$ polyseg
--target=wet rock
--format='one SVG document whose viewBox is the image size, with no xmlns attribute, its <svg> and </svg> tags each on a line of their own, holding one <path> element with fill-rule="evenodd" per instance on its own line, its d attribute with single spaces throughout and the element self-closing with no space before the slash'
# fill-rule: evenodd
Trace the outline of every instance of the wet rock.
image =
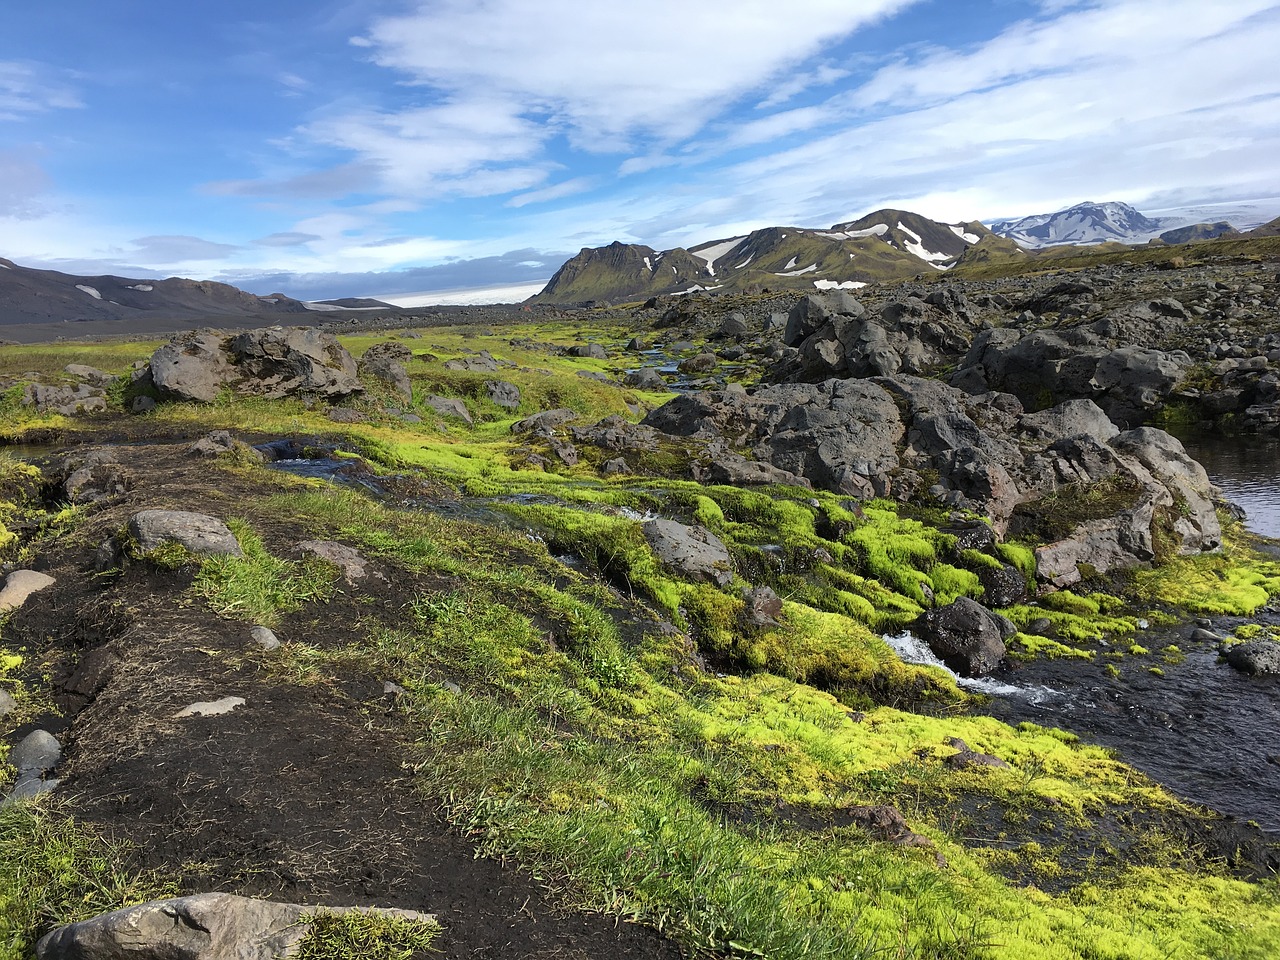
<svg viewBox="0 0 1280 960">
<path fill-rule="evenodd" d="M 469 424 L 473 424 L 473 419 L 465 404 L 459 399 L 434 395 L 426 397 L 423 402 L 441 416 L 449 416 L 458 418 Z"/>
<path fill-rule="evenodd" d="M 137 554 L 144 556 L 167 543 L 176 543 L 195 554 L 244 556 L 233 534 L 221 520 L 205 515 L 190 512 L 159 509 L 149 509 L 134 514 L 128 522 L 127 530 L 136 545 Z"/>
<path fill-rule="evenodd" d="M 652 519 L 642 525 L 643 533 L 661 564 L 677 573 L 690 579 L 711 582 L 719 586 L 726 586 L 732 579 L 732 562 L 728 551 L 723 542 L 701 526 L 690 526 L 666 519 Z"/>
<path fill-rule="evenodd" d="M 1027 580 L 1021 571 L 1014 567 L 1006 565 L 999 569 L 984 567 L 978 571 L 979 580 L 984 590 L 983 597 L 986 603 L 993 607 L 1007 607 L 1020 602 L 1026 598 L 1027 588 Z"/>
<path fill-rule="evenodd" d="M 982 676 L 994 670 L 1006 653 L 999 624 L 988 610 L 969 598 L 963 597 L 946 606 L 927 611 L 917 622 L 916 628 L 935 654 L 957 673 L 967 676 Z"/>
<path fill-rule="evenodd" d="M 295 956 L 312 927 L 300 919 L 318 913 L 340 915 L 351 911 L 391 916 L 432 924 L 435 918 L 421 913 L 372 907 L 317 907 L 252 899 L 224 893 L 207 893 L 137 905 L 53 930 L 36 944 L 36 960 L 239 960 L 273 960 Z"/>
<path fill-rule="evenodd" d="M 517 409 L 521 402 L 521 392 L 517 386 L 507 381 L 485 381 L 485 386 L 489 399 L 496 405 L 508 409 Z"/>
<path fill-rule="evenodd" d="M 0 590 L 0 613 L 16 609 L 22 606 L 31 595 L 54 585 L 57 581 L 53 577 L 37 571 L 27 570 L 16 570 L 9 574 Z"/>
<path fill-rule="evenodd" d="M 1250 675 L 1259 675 L 1280 674 L 1280 643 L 1270 640 L 1252 640 L 1230 647 L 1226 653 L 1226 661 L 1234 668 Z"/>
</svg>

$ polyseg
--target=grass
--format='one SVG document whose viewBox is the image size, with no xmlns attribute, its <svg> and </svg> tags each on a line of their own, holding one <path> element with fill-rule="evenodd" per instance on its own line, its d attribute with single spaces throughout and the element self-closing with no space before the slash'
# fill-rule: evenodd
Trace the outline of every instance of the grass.
<svg viewBox="0 0 1280 960">
<path fill-rule="evenodd" d="M 39 800 L 0 804 L 0 960 L 26 960 L 32 955 L 36 940 L 55 927 L 138 903 L 174 895 L 173 883 L 159 876 L 129 867 L 130 848 L 103 838 L 62 811 L 59 802 L 44 797 Z"/>
<path fill-rule="evenodd" d="M 408 960 L 420 952 L 429 952 L 439 932 L 437 923 L 372 912 L 351 911 L 338 913 L 320 911 L 299 920 L 309 926 L 306 936 L 296 947 L 296 960 Z"/>
<path fill-rule="evenodd" d="M 268 552 L 260 539 L 242 519 L 230 518 L 227 523 L 243 550 L 244 557 L 221 556 L 198 558 L 199 568 L 193 584 L 194 593 L 206 599 L 213 612 L 269 627 L 277 625 L 281 615 L 298 609 L 307 603 L 327 600 L 332 594 L 337 577 L 337 569 L 331 564 L 315 558 L 307 558 L 300 561 L 281 560 Z"/>
</svg>

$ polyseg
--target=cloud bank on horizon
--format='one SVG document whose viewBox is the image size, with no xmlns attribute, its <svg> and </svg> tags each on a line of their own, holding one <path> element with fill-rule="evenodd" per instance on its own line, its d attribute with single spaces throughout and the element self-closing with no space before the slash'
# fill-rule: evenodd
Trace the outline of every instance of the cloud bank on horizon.
<svg viewBox="0 0 1280 960">
<path fill-rule="evenodd" d="M 1280 4 L 1263 0 L 979 0 L 961 5 L 944 0 L 747 0 L 729 6 L 653 0 L 641 7 L 574 0 L 289 0 L 179 5 L 142 0 L 110 15 L 87 0 L 66 0 L 9 11 L 8 52 L 0 48 L 0 254 L 22 263 L 87 274 L 182 275 L 226 280 L 253 290 L 316 298 L 542 280 L 576 249 L 621 240 L 668 248 L 774 225 L 824 226 L 891 205 L 950 222 L 1047 212 L 1087 199 L 1122 199 L 1144 210 L 1280 195 L 1280 70 Z"/>
</svg>

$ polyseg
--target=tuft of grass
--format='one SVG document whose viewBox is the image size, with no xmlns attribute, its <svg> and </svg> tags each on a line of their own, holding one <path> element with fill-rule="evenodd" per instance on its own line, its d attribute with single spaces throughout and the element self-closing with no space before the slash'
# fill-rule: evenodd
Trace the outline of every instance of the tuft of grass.
<svg viewBox="0 0 1280 960">
<path fill-rule="evenodd" d="M 293 561 L 281 560 L 268 552 L 260 539 L 244 521 L 233 518 L 227 522 L 244 552 L 244 557 L 218 556 L 202 558 L 193 585 L 194 592 L 206 599 L 214 612 L 224 616 L 234 616 L 270 627 L 277 624 L 281 615 L 299 609 L 306 603 L 326 601 L 332 597 L 338 573 L 334 566 L 316 558 Z"/>
<path fill-rule="evenodd" d="M 418 954 L 431 951 L 440 929 L 435 922 L 370 911 L 351 910 L 339 913 L 323 911 L 301 917 L 300 922 L 308 925 L 308 932 L 297 947 L 296 960 L 408 960 Z"/>
<path fill-rule="evenodd" d="M 98 836 L 92 829 L 63 813 L 58 802 L 46 797 L 35 800 L 0 804 L 0 960 L 26 960 L 33 955 L 35 942 L 52 928 L 124 907 L 176 895 L 175 885 L 156 874 L 129 868 L 130 847 Z"/>
</svg>

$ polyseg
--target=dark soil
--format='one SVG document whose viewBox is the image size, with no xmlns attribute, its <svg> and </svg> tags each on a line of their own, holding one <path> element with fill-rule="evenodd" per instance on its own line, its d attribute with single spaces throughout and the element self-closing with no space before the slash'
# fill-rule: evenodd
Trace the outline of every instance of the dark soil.
<svg viewBox="0 0 1280 960">
<path fill-rule="evenodd" d="M 286 519 L 252 513 L 263 490 L 262 476 L 230 470 L 185 453 L 191 437 L 136 438 L 127 458 L 134 488 L 118 500 L 100 505 L 81 528 L 44 549 L 33 566 L 56 577 L 57 585 L 32 597 L 5 627 L 5 644 L 26 647 L 29 662 L 55 679 L 50 695 L 65 714 L 44 726 L 57 730 L 65 748 L 60 791 L 81 819 L 135 845 L 140 864 L 175 878 L 183 893 L 220 890 L 281 900 L 325 905 L 372 904 L 435 913 L 444 929 L 436 945 L 445 958 L 677 958 L 680 948 L 654 930 L 563 907 L 546 884 L 517 865 L 476 858 L 475 848 L 413 784 L 411 734 L 382 678 L 356 667 L 335 684 L 305 684 L 276 670 L 249 638 L 250 623 L 217 617 L 185 591 L 193 574 L 134 561 L 117 573 L 95 574 L 95 548 L 140 508 L 163 507 L 247 518 L 277 556 L 296 556 L 295 544 L 314 535 Z M 386 622 L 431 583 L 400 570 L 384 569 L 387 579 L 347 586 L 327 604 L 298 612 L 276 630 L 280 637 L 322 647 L 351 641 L 371 614 Z M 174 719 L 188 703 L 243 696 L 245 705 L 226 715 Z"/>
</svg>

